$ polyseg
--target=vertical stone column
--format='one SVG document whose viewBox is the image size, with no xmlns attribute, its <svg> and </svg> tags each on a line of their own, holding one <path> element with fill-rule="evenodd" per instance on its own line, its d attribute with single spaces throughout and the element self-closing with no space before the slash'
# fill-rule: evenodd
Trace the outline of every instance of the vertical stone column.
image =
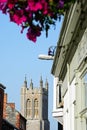
<svg viewBox="0 0 87 130">
<path fill-rule="evenodd" d="M 26 117 L 26 100 L 27 88 L 27 81 L 25 79 L 24 84 L 21 89 L 21 112 L 24 117 Z"/>
<path fill-rule="evenodd" d="M 76 81 L 75 84 L 75 92 L 76 100 L 74 104 L 75 106 L 75 128 L 73 129 L 78 130 L 82 130 L 82 129 L 81 121 L 82 123 L 81 119 L 82 120 L 80 116 L 81 108 L 81 81 L 79 77 L 80 72 L 77 70 L 75 70 Z"/>
</svg>

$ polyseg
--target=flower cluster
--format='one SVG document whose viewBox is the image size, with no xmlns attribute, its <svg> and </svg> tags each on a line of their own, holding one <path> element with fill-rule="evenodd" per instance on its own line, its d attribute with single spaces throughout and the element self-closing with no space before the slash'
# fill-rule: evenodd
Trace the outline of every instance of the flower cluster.
<svg viewBox="0 0 87 130">
<path fill-rule="evenodd" d="M 45 30 L 46 32 L 46 37 L 48 33 L 49 28 L 50 30 L 50 25 L 55 25 L 55 22 L 59 19 L 61 18 L 61 14 L 63 14 L 69 7 L 71 3 L 75 1 L 76 0 L 0 0 L 0 10 L 5 14 L 9 13 L 10 21 L 15 22 L 16 24 L 21 26 L 22 28 L 21 32 L 23 32 L 24 29 L 27 28 L 27 33 L 26 35 L 28 39 L 34 41 L 32 42 L 36 42 L 38 36 L 40 36 L 42 31 Z"/>
</svg>

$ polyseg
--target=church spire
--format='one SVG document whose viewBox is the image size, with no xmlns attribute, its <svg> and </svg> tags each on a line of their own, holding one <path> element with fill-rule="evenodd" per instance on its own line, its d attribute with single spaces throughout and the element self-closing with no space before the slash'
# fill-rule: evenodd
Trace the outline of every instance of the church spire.
<svg viewBox="0 0 87 130">
<path fill-rule="evenodd" d="M 42 77 L 41 75 L 40 82 L 40 88 L 44 87 L 43 86 L 43 82 Z"/>
<path fill-rule="evenodd" d="M 32 90 L 33 88 L 33 83 L 31 78 L 30 87 Z"/>
</svg>

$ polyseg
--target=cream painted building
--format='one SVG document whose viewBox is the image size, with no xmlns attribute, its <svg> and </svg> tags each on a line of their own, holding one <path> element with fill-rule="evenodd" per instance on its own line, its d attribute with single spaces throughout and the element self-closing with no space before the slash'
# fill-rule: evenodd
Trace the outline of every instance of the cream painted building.
<svg viewBox="0 0 87 130">
<path fill-rule="evenodd" d="M 21 113 L 27 120 L 26 130 L 50 130 L 50 124 L 48 118 L 48 82 L 46 79 L 45 86 L 44 88 L 43 85 L 43 81 L 41 76 L 40 82 L 40 86 L 38 87 L 33 87 L 33 84 L 32 79 L 29 87 L 27 86 L 27 82 L 25 78 L 24 84 L 21 88 Z"/>
<path fill-rule="evenodd" d="M 63 126 L 63 130 L 87 130 L 87 0 L 79 0 L 79 4 L 76 0 L 76 4 L 72 5 L 68 12 L 66 12 L 63 23 L 59 39 L 57 45 L 57 47 L 53 63 L 51 72 L 54 76 L 54 86 L 53 105 L 53 117 Z"/>
</svg>

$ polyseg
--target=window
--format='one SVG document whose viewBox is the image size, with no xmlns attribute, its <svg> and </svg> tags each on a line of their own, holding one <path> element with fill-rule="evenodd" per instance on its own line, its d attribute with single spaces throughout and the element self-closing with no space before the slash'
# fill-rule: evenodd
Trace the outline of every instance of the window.
<svg viewBox="0 0 87 130">
<path fill-rule="evenodd" d="M 29 99 L 27 99 L 27 101 L 26 105 L 27 103 L 26 108 L 26 116 L 29 117 L 32 115 L 32 109 L 31 100 Z"/>
<path fill-rule="evenodd" d="M 37 118 L 38 116 L 38 100 L 36 98 L 34 101 L 34 117 Z"/>
<path fill-rule="evenodd" d="M 58 108 L 59 107 L 63 107 L 61 95 L 61 85 L 57 85 L 56 88 L 56 107 Z"/>
</svg>

